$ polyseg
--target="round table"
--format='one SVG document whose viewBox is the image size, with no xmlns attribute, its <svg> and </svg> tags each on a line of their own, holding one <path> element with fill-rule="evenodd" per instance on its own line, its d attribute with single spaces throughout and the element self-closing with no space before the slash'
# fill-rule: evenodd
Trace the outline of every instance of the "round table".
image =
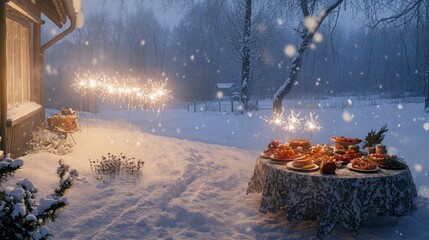
<svg viewBox="0 0 429 240">
<path fill-rule="evenodd" d="M 418 195 L 409 169 L 397 170 L 391 170 L 381 169 L 376 172 L 364 173 L 350 170 L 345 167 L 336 170 L 336 174 L 322 174 L 319 170 L 308 172 L 297 171 L 290 169 L 284 164 L 275 163 L 268 159 L 259 157 L 256 162 L 254 172 L 248 184 L 247 193 L 262 192 L 262 199 L 259 211 L 263 213 L 275 213 L 285 208 L 287 220 L 320 219 L 317 235 L 320 239 L 328 235 L 334 228 L 337 223 L 357 234 L 361 223 L 370 213 L 388 216 L 401 216 L 408 215 L 415 209 L 414 198 Z"/>
</svg>

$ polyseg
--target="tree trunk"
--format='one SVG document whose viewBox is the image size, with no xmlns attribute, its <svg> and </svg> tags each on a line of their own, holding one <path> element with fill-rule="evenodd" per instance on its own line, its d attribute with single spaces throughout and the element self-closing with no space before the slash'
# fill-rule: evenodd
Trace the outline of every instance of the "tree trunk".
<svg viewBox="0 0 429 240">
<path fill-rule="evenodd" d="M 273 103 L 273 111 L 279 113 L 283 112 L 282 106 L 282 102 L 285 97 L 290 91 L 296 82 L 301 65 L 302 59 L 308 47 L 309 42 L 312 40 L 313 36 L 317 31 L 324 20 L 331 12 L 341 4 L 345 0 L 337 0 L 331 2 L 328 6 L 322 9 L 316 17 L 316 24 L 311 31 L 305 28 L 301 37 L 302 38 L 297 55 L 293 62 L 291 70 L 289 72 L 289 76 L 283 84 L 278 90 L 274 96 Z M 301 4 L 302 11 L 304 18 L 311 16 L 308 8 L 307 0 L 301 0 Z"/>
<path fill-rule="evenodd" d="M 426 111 L 429 111 L 429 29 L 428 31 L 429 23 L 429 2 L 426 2 L 426 11 L 425 15 L 426 21 L 426 46 L 425 65 L 425 87 L 426 91 L 425 102 L 425 107 Z"/>
<path fill-rule="evenodd" d="M 294 60 L 291 68 L 289 72 L 289 76 L 288 78 L 278 90 L 275 95 L 274 97 L 273 106 L 274 112 L 280 113 L 283 111 L 282 106 L 282 102 L 285 96 L 290 92 L 292 88 L 295 84 L 297 80 L 299 71 L 300 69 L 302 60 L 305 52 L 308 48 L 308 45 L 314 34 L 307 31 L 305 31 L 302 36 L 302 40 L 299 48 L 298 53 Z"/>
<path fill-rule="evenodd" d="M 246 7 L 243 34 L 242 57 L 242 61 L 241 84 L 241 103 L 245 111 L 249 110 L 248 109 L 248 103 L 249 101 L 248 90 L 250 71 L 250 46 L 251 24 L 251 10 L 252 0 L 246 0 Z"/>
</svg>

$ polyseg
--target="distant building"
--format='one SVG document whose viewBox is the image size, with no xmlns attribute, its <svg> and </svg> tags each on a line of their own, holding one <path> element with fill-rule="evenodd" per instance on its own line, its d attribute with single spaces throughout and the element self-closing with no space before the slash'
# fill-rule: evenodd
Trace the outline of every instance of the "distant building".
<svg viewBox="0 0 429 240">
<path fill-rule="evenodd" d="M 217 83 L 216 86 L 216 92 L 215 97 L 218 98 L 220 97 L 221 95 L 220 100 L 231 100 L 238 101 L 240 97 L 240 90 L 236 83 Z M 221 93 L 220 95 L 218 94 Z"/>
</svg>

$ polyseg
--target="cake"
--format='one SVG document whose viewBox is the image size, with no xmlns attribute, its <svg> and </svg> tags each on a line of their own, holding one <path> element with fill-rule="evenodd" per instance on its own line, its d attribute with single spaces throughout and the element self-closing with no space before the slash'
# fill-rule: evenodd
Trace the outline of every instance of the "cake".
<svg viewBox="0 0 429 240">
<path fill-rule="evenodd" d="M 311 146 L 310 141 L 307 139 L 293 139 L 288 141 L 289 146 L 295 149 L 299 147 L 303 148 L 304 149 L 309 149 Z"/>
</svg>

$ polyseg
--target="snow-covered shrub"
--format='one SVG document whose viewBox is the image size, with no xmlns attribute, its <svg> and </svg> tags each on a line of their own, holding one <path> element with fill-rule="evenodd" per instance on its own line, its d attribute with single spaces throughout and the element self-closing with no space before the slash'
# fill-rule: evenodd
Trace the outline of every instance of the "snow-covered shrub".
<svg viewBox="0 0 429 240">
<path fill-rule="evenodd" d="M 60 159 L 57 173 L 60 179 L 58 187 L 52 193 L 36 202 L 35 199 L 37 190 L 33 184 L 29 179 L 20 180 L 12 187 L 0 188 L 0 239 L 48 239 L 50 235 L 48 229 L 43 225 L 49 220 L 53 220 L 59 209 L 68 204 L 67 197 L 63 197 L 66 190 L 72 186 L 78 175 L 76 170 L 69 170 L 69 166 L 64 164 Z M 8 174 L 23 166 L 23 160 L 12 160 L 9 155 L 4 160 L 0 161 L 0 170 L 9 169 L 6 171 L 0 171 L 0 176 L 4 177 L 4 174 Z"/>
<path fill-rule="evenodd" d="M 6 177 L 10 174 L 17 170 L 19 168 L 23 166 L 23 161 L 19 159 L 13 160 L 10 156 L 10 154 L 6 154 L 8 155 L 1 161 L 0 162 L 0 183 L 2 179 Z"/>
<path fill-rule="evenodd" d="M 74 145 L 72 142 L 65 139 L 63 137 L 51 132 L 44 127 L 38 127 L 32 134 L 32 139 L 29 143 L 29 149 L 27 153 L 31 153 L 46 152 L 53 153 L 57 155 L 65 155 L 71 152 Z"/>
<path fill-rule="evenodd" d="M 141 175 L 143 171 L 144 161 L 140 160 L 141 159 L 136 160 L 135 158 L 129 158 L 124 155 L 121 152 L 119 156 L 108 153 L 107 156 L 102 156 L 101 160 L 97 159 L 98 160 L 93 160 L 89 159 L 90 165 L 92 172 L 96 175 L 97 179 L 102 180 L 109 180 L 114 179 L 118 177 L 126 178 L 126 180 L 133 180 L 137 178 Z"/>
</svg>

